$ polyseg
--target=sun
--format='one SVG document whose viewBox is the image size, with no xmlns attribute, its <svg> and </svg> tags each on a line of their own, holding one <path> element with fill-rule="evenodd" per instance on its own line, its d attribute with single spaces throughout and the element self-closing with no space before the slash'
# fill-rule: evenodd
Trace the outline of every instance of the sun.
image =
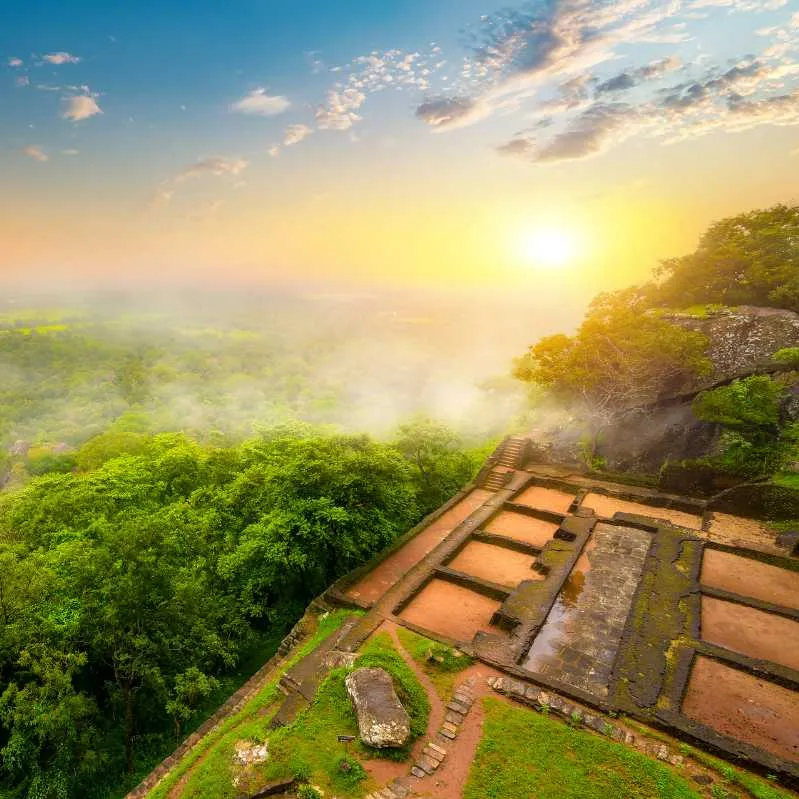
<svg viewBox="0 0 799 799">
<path fill-rule="evenodd" d="M 580 249 L 578 236 L 574 232 L 564 228 L 547 227 L 528 230 L 518 236 L 517 247 L 519 256 L 529 265 L 546 268 L 563 268 L 574 262 L 579 254 Z"/>
</svg>

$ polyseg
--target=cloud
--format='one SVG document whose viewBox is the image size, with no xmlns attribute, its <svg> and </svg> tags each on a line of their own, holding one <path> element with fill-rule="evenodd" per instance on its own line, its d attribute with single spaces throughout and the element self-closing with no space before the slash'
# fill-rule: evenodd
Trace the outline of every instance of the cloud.
<svg viewBox="0 0 799 799">
<path fill-rule="evenodd" d="M 299 143 L 308 137 L 313 134 L 313 129 L 305 124 L 294 124 L 288 126 L 284 133 L 283 146 L 292 146 Z"/>
<path fill-rule="evenodd" d="M 317 108 L 315 115 L 317 127 L 321 130 L 335 130 L 339 131 L 348 130 L 353 124 L 361 119 L 358 111 L 366 100 L 366 94 L 359 89 L 351 87 L 343 89 L 335 89 L 328 91 L 325 104 Z"/>
<path fill-rule="evenodd" d="M 429 100 L 420 105 L 416 110 L 416 118 L 423 121 L 435 129 L 442 130 L 465 126 L 488 114 L 488 108 L 476 100 L 466 97 L 437 97 Z"/>
<path fill-rule="evenodd" d="M 268 94 L 266 88 L 258 88 L 251 91 L 244 97 L 231 104 L 230 110 L 237 113 L 261 116 L 275 116 L 285 112 L 291 105 L 287 97 L 278 95 L 274 96 Z"/>
<path fill-rule="evenodd" d="M 667 57 L 641 67 L 624 71 L 598 85 L 596 89 L 597 94 L 615 93 L 629 90 L 646 81 L 659 78 L 669 72 L 679 68 L 682 63 L 677 57 Z"/>
<path fill-rule="evenodd" d="M 83 94 L 64 98 L 64 108 L 61 114 L 62 118 L 72 121 L 79 121 L 84 120 L 96 115 L 103 113 L 96 101 L 95 97 L 87 94 Z"/>
<path fill-rule="evenodd" d="M 53 65 L 73 64 L 81 62 L 81 58 L 66 52 L 61 51 L 41 56 L 43 61 Z"/>
<path fill-rule="evenodd" d="M 41 162 L 46 162 L 49 160 L 49 156 L 38 146 L 34 145 L 27 145 L 22 149 L 22 153 L 34 160 Z"/>
<path fill-rule="evenodd" d="M 177 187 L 187 182 L 207 176 L 216 177 L 235 177 L 241 174 L 249 165 L 249 161 L 241 158 L 229 158 L 218 156 L 201 159 L 183 169 L 170 178 L 162 182 L 153 193 L 149 204 L 151 208 L 163 205 L 169 202 L 176 193 Z"/>
<path fill-rule="evenodd" d="M 8 60 L 8 66 L 13 68 L 17 68 L 23 66 L 23 60 L 17 57 L 9 57 Z"/>
<path fill-rule="evenodd" d="M 278 145 L 273 145 L 266 151 L 270 156 L 274 158 L 278 157 L 281 151 L 281 147 Z"/>
<path fill-rule="evenodd" d="M 317 130 L 346 131 L 362 120 L 361 109 L 370 95 L 389 89 L 400 92 L 425 92 L 429 90 L 432 75 L 442 70 L 446 62 L 441 59 L 441 49 L 432 43 L 426 53 L 416 51 L 410 52 L 398 49 L 375 51 L 357 57 L 347 64 L 330 67 L 328 72 L 337 75 L 338 80 L 326 93 L 324 102 L 317 107 L 315 115 Z"/>
<path fill-rule="evenodd" d="M 582 158 L 602 152 L 617 138 L 621 138 L 631 134 L 633 126 L 629 123 L 634 121 L 637 115 L 635 109 L 625 104 L 597 104 L 579 116 L 575 123 L 565 131 L 557 135 L 537 153 L 535 160 L 539 162 L 550 162 Z"/>
<path fill-rule="evenodd" d="M 71 148 L 69 149 L 63 149 L 61 150 L 61 154 L 67 156 L 75 156 L 79 154 L 81 152 L 77 149 Z"/>
<path fill-rule="evenodd" d="M 200 160 L 187 167 L 175 176 L 174 182 L 179 183 L 208 174 L 219 177 L 229 175 L 235 176 L 239 174 L 248 166 L 249 161 L 239 158 L 233 159 L 215 156 Z"/>
<path fill-rule="evenodd" d="M 15 78 L 15 86 L 22 88 L 22 87 L 26 87 L 30 85 L 30 80 L 27 75 L 23 75 Z"/>
<path fill-rule="evenodd" d="M 529 138 L 516 137 L 495 149 L 501 155 L 526 158 L 530 158 L 536 149 L 535 141 Z"/>
</svg>

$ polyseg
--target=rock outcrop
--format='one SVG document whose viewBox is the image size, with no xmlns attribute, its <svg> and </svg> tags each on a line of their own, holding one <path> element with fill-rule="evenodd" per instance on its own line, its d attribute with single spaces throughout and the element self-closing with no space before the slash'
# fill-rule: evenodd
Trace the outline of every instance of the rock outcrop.
<svg viewBox="0 0 799 799">
<path fill-rule="evenodd" d="M 374 668 L 361 668 L 348 675 L 345 681 L 346 687 L 356 712 L 360 737 L 364 744 L 378 748 L 400 747 L 406 744 L 410 737 L 410 718 L 398 698 L 394 688 L 392 677 L 384 669 Z"/>
<path fill-rule="evenodd" d="M 799 346 L 799 314 L 787 310 L 749 306 L 709 310 L 705 316 L 695 316 L 684 313 L 667 314 L 662 318 L 684 328 L 704 334 L 709 340 L 708 356 L 713 364 L 713 373 L 705 382 L 713 383 L 734 377 L 741 373 L 757 369 L 770 362 L 772 354 L 781 349 Z"/>
<path fill-rule="evenodd" d="M 742 306 L 733 308 L 710 309 L 701 315 L 675 311 L 661 314 L 662 319 L 703 334 L 709 339 L 708 356 L 713 365 L 711 374 L 698 379 L 680 379 L 674 384 L 663 385 L 656 400 L 649 406 L 632 410 L 617 422 L 603 429 L 596 453 L 603 457 L 605 468 L 615 471 L 656 475 L 665 464 L 701 458 L 719 450 L 720 426 L 697 420 L 692 411 L 692 401 L 699 391 L 729 383 L 738 378 L 760 373 L 776 374 L 787 371 L 792 367 L 775 364 L 772 355 L 781 349 L 799 346 L 799 314 L 780 309 Z M 554 412 L 543 415 L 545 421 L 529 434 L 533 442 L 531 453 L 533 461 L 579 465 L 584 462 L 583 443 L 585 432 L 583 424 L 566 413 Z M 784 410 L 786 418 L 799 419 L 799 385 L 790 387 Z M 672 489 L 693 492 L 697 487 L 674 485 Z M 712 492 L 728 486 L 712 483 Z"/>
</svg>

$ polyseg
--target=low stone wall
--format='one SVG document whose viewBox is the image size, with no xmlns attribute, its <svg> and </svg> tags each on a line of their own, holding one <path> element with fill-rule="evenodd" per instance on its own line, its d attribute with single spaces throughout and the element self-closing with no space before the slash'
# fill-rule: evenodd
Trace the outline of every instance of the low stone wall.
<svg viewBox="0 0 799 799">
<path fill-rule="evenodd" d="M 799 490 L 786 486 L 777 485 L 772 483 L 751 483 L 734 487 L 719 494 L 708 502 L 708 509 L 759 519 L 780 520 L 788 520 L 799 519 Z"/>
<path fill-rule="evenodd" d="M 146 777 L 132 790 L 126 795 L 125 799 L 143 799 L 202 739 L 226 719 L 240 710 L 263 686 L 264 681 L 270 673 L 293 648 L 305 637 L 310 614 L 317 615 L 325 609 L 318 600 L 313 600 L 306 610 L 305 614 L 282 641 L 275 655 L 271 658 L 248 680 L 233 694 L 202 724 L 190 735 Z"/>
</svg>

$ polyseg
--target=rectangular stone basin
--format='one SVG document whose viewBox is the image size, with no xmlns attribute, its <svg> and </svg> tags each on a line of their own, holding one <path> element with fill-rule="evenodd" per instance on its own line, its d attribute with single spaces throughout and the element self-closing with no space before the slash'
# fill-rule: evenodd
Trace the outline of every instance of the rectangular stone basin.
<svg viewBox="0 0 799 799">
<path fill-rule="evenodd" d="M 702 562 L 701 581 L 703 585 L 788 608 L 799 609 L 799 572 L 782 568 L 749 558 L 715 549 L 705 548 Z"/>
<path fill-rule="evenodd" d="M 558 525 L 523 514 L 506 511 L 502 511 L 483 528 L 488 532 L 506 536 L 513 539 L 541 548 L 553 538 L 558 529 Z"/>
<path fill-rule="evenodd" d="M 684 715 L 734 739 L 741 740 L 789 761 L 799 762 L 799 694 L 776 684 L 702 656 L 696 657 L 682 704 L 682 711 Z"/>
<path fill-rule="evenodd" d="M 470 642 L 479 630 L 495 634 L 503 635 L 503 631 L 489 624 L 492 616 L 500 606 L 500 602 L 476 592 L 445 580 L 433 579 L 411 601 L 399 615 L 404 620 L 423 628 L 460 642 Z"/>
<path fill-rule="evenodd" d="M 539 486 L 531 486 L 514 498 L 513 502 L 539 509 L 561 514 L 567 514 L 571 505 L 575 498 L 573 494 L 550 488 Z"/>
<path fill-rule="evenodd" d="M 616 512 L 620 512 L 644 516 L 657 520 L 661 520 L 680 527 L 696 530 L 702 530 L 702 519 L 700 515 L 688 513 L 674 509 L 657 507 L 596 493 L 589 493 L 582 501 L 581 506 L 593 508 L 598 516 L 612 518 Z"/>
<path fill-rule="evenodd" d="M 701 605 L 701 636 L 703 640 L 750 657 L 766 660 L 799 670 L 799 622 L 783 616 L 765 612 L 761 610 L 703 595 Z"/>
<path fill-rule="evenodd" d="M 478 541 L 469 541 L 457 556 L 447 566 L 470 575 L 508 587 L 513 588 L 523 581 L 531 579 L 544 579 L 543 575 L 531 570 L 535 559 L 533 555 Z"/>
</svg>

